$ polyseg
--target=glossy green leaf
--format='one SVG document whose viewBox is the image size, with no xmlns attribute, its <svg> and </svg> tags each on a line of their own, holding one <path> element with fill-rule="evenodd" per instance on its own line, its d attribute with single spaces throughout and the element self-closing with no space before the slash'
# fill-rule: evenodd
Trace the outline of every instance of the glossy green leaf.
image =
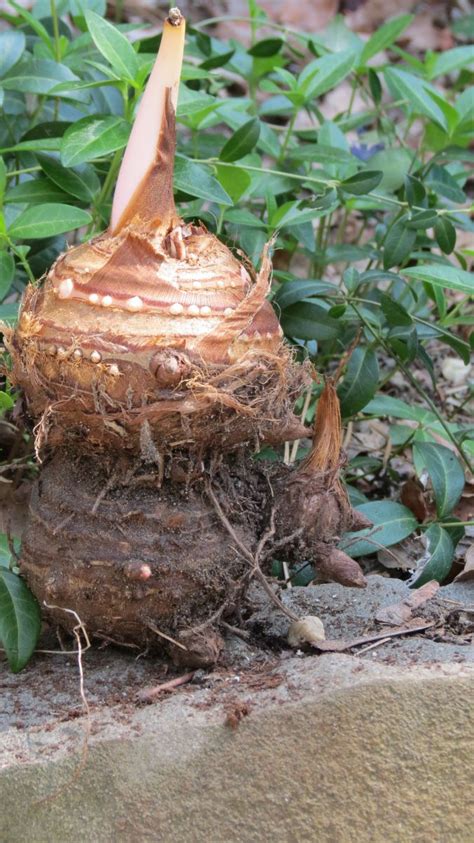
<svg viewBox="0 0 474 843">
<path fill-rule="evenodd" d="M 61 82 L 79 81 L 77 76 L 66 66 L 49 59 L 26 58 L 19 61 L 2 79 L 2 85 L 5 90 L 12 91 L 18 91 L 23 93 L 56 96 L 61 95 L 53 93 L 54 88 Z M 67 98 L 82 102 L 89 102 L 89 95 L 85 92 L 78 91 L 69 93 Z"/>
<path fill-rule="evenodd" d="M 433 265 L 427 264 L 403 269 L 403 275 L 418 281 L 425 281 L 434 285 L 445 287 L 474 295 L 474 274 L 450 265 Z"/>
<path fill-rule="evenodd" d="M 305 279 L 291 279 L 283 283 L 277 291 L 273 300 L 281 311 L 293 304 L 313 296 L 322 295 L 334 292 L 334 285 L 330 283 L 317 280 Z"/>
<path fill-rule="evenodd" d="M 341 407 L 342 416 L 346 418 L 362 410 L 373 397 L 377 389 L 379 374 L 379 368 L 376 353 L 370 348 L 363 348 L 359 347 L 354 350 L 349 361 L 342 383 L 337 389 Z"/>
<path fill-rule="evenodd" d="M 28 208 L 17 217 L 9 228 L 9 235 L 15 239 L 42 239 L 73 230 L 88 225 L 91 221 L 91 215 L 84 210 L 68 205 L 50 203 L 52 204 L 39 205 Z"/>
<path fill-rule="evenodd" d="M 203 61 L 200 66 L 204 70 L 210 70 L 218 68 L 224 66 L 231 60 L 235 53 L 234 49 L 222 53 L 218 53 Z"/>
<path fill-rule="evenodd" d="M 365 65 L 371 58 L 393 44 L 412 21 L 414 16 L 410 14 L 404 14 L 389 20 L 381 26 L 373 33 L 365 44 L 360 57 L 359 62 L 361 66 Z"/>
<path fill-rule="evenodd" d="M 259 58 L 272 56 L 279 52 L 284 43 L 284 40 L 280 38 L 268 38 L 257 42 L 248 50 L 248 54 L 253 57 L 257 57 Z"/>
<path fill-rule="evenodd" d="M 0 566 L 0 639 L 4 647 L 11 670 L 16 673 L 23 669 L 31 657 L 37 644 L 41 628 L 41 619 L 40 610 L 37 602 L 21 578 L 3 566 Z"/>
<path fill-rule="evenodd" d="M 177 156 L 175 161 L 174 178 L 175 187 L 188 194 L 223 205 L 233 205 L 233 201 L 215 177 L 210 173 L 209 168 L 194 162 L 181 156 Z"/>
<path fill-rule="evenodd" d="M 345 534 L 339 546 L 343 550 L 353 557 L 377 553 L 381 546 L 386 547 L 396 544 L 408 536 L 417 529 L 418 523 L 412 512 L 406 507 L 396 502 L 385 500 L 366 503 L 356 508 L 371 520 L 374 526 L 360 531 Z"/>
<path fill-rule="evenodd" d="M 228 162 L 232 162 L 240 159 L 253 150 L 258 141 L 260 133 L 260 122 L 258 118 L 251 118 L 239 128 L 225 144 L 221 151 L 219 156 L 221 161 Z"/>
<path fill-rule="evenodd" d="M 375 189 L 380 183 L 383 177 L 383 173 L 380 171 L 364 170 L 342 181 L 340 186 L 343 191 L 355 195 L 364 195 Z"/>
<path fill-rule="evenodd" d="M 427 178 L 426 183 L 436 194 L 444 197 L 455 203 L 461 204 L 466 201 L 466 196 L 464 192 L 460 187 L 456 180 L 446 168 L 438 165 L 433 165 L 431 168 Z"/>
<path fill-rule="evenodd" d="M 302 340 L 315 340 L 322 341 L 332 339 L 337 336 L 341 328 L 339 321 L 330 317 L 325 309 L 318 305 L 311 302 L 302 301 L 286 308 L 283 313 L 281 319 L 281 324 L 286 335 Z"/>
<path fill-rule="evenodd" d="M 251 176 L 248 172 L 237 166 L 231 168 L 222 166 L 216 165 L 216 171 L 220 184 L 233 201 L 234 203 L 239 201 L 240 199 L 250 186 L 252 181 Z M 242 211 L 249 214 L 256 219 L 254 215 L 242 208 Z M 263 225 L 260 220 L 258 222 Z"/>
<path fill-rule="evenodd" d="M 382 310 L 389 326 L 412 326 L 413 322 L 412 318 L 406 309 L 390 295 L 382 293 L 380 297 Z"/>
<path fill-rule="evenodd" d="M 405 98 L 414 112 L 428 117 L 444 129 L 448 129 L 446 118 L 442 111 L 429 95 L 428 91 L 430 87 L 428 83 L 413 74 L 407 72 L 393 67 L 387 67 L 384 70 L 386 80 L 390 87 L 395 89 L 397 97 Z"/>
<path fill-rule="evenodd" d="M 467 68 L 473 65 L 474 61 L 474 51 L 471 45 L 455 47 L 436 56 L 436 59 L 430 73 L 430 78 L 434 78 L 457 71 L 463 68 Z"/>
<path fill-rule="evenodd" d="M 14 406 L 14 401 L 11 395 L 7 392 L 3 390 L 0 390 L 0 411 L 11 410 Z M 1 554 L 0 556 L 0 566 L 2 563 Z"/>
<path fill-rule="evenodd" d="M 408 260 L 416 239 L 416 231 L 409 229 L 403 221 L 394 224 L 389 230 L 385 239 L 384 245 L 383 262 L 384 269 L 387 270 L 394 266 L 399 266 Z"/>
<path fill-rule="evenodd" d="M 91 203 L 100 187 L 100 181 L 95 171 L 90 165 L 84 164 L 74 168 L 70 167 L 64 167 L 56 156 L 44 154 L 38 154 L 37 159 L 44 172 L 52 182 L 62 189 L 65 193 L 70 194 L 86 203 Z"/>
<path fill-rule="evenodd" d="M 442 252 L 449 255 L 454 249 L 456 241 L 456 231 L 452 223 L 448 220 L 446 216 L 439 216 L 434 226 L 434 232 L 436 240 Z"/>
<path fill-rule="evenodd" d="M 333 54 L 326 55 L 315 60 L 305 67 L 298 79 L 298 90 L 304 94 L 305 99 L 309 99 L 321 96 L 344 80 L 354 66 L 357 53 L 353 50 L 349 50 Z"/>
<path fill-rule="evenodd" d="M 138 58 L 131 44 L 123 34 L 112 24 L 92 11 L 87 11 L 85 17 L 89 31 L 97 48 L 110 64 L 120 77 L 129 81 L 134 81 L 139 69 Z"/>
<path fill-rule="evenodd" d="M 66 167 L 81 164 L 109 154 L 125 147 L 129 136 L 130 126 L 123 118 L 114 116 L 100 118 L 88 117 L 80 120 L 67 129 L 63 137 L 61 145 L 61 162 Z"/>
<path fill-rule="evenodd" d="M 414 456 L 416 469 L 419 476 L 425 468 L 430 477 L 435 498 L 437 514 L 440 518 L 447 515 L 454 509 L 460 498 L 464 488 L 465 481 L 463 468 L 455 454 L 448 448 L 438 443 L 416 442 L 414 446 Z"/>
<path fill-rule="evenodd" d="M 7 30 L 0 33 L 0 78 L 4 76 L 19 60 L 24 52 L 26 41 L 24 33 L 19 30 Z"/>
<path fill-rule="evenodd" d="M 14 278 L 15 272 L 15 263 L 12 255 L 6 251 L 0 251 L 0 300 L 3 300 L 10 288 Z"/>
<path fill-rule="evenodd" d="M 419 206 L 423 207 L 426 201 L 426 190 L 422 182 L 418 178 L 408 174 L 405 178 L 405 190 L 407 202 L 411 206 Z"/>
<path fill-rule="evenodd" d="M 46 178 L 36 177 L 25 181 L 10 188 L 5 195 L 5 204 L 27 204 L 32 205 L 50 203 L 63 203 L 67 204 L 71 197 Z"/>
<path fill-rule="evenodd" d="M 454 556 L 454 545 L 450 535 L 440 524 L 433 524 L 425 531 L 425 536 L 427 543 L 427 557 L 416 571 L 410 583 L 410 588 L 418 588 L 431 580 L 435 580 L 441 583 L 449 573 L 451 569 Z"/>
<path fill-rule="evenodd" d="M 438 218 L 436 210 L 432 209 L 428 209 L 412 213 L 411 219 L 405 221 L 406 228 L 413 230 L 425 230 L 428 228 L 432 227 Z"/>
</svg>

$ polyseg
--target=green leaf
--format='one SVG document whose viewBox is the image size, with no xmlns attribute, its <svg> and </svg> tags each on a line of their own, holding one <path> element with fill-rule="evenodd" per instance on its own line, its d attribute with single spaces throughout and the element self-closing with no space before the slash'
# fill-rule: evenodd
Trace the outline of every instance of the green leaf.
<svg viewBox="0 0 474 843">
<path fill-rule="evenodd" d="M 310 297 L 334 292 L 334 285 L 330 283 L 317 280 L 305 279 L 291 279 L 283 283 L 276 292 L 274 299 L 275 304 L 282 310 L 291 305 Z"/>
<path fill-rule="evenodd" d="M 11 237 L 17 239 L 42 239 L 73 230 L 89 224 L 92 218 L 90 214 L 84 210 L 69 205 L 53 203 L 33 206 L 24 211 L 13 221 L 8 232 Z"/>
<path fill-rule="evenodd" d="M 410 14 L 404 14 L 392 19 L 388 21 L 375 31 L 373 35 L 367 41 L 362 51 L 359 61 L 359 65 L 363 66 L 374 56 L 393 44 L 412 21 L 414 16 Z"/>
<path fill-rule="evenodd" d="M 435 286 L 440 286 L 474 295 L 474 275 L 451 265 L 433 265 L 427 264 L 424 265 L 403 269 L 403 274 L 418 281 L 424 281 L 432 284 Z"/>
<path fill-rule="evenodd" d="M 348 75 L 354 65 L 357 53 L 353 50 L 350 50 L 324 56 L 315 60 L 306 66 L 298 78 L 298 91 L 304 94 L 306 100 L 318 97 L 335 87 Z"/>
<path fill-rule="evenodd" d="M 464 473 L 461 465 L 455 454 L 448 448 L 443 445 L 425 442 L 417 442 L 413 445 L 415 464 L 419 476 L 424 468 L 429 474 L 433 488 L 438 516 L 443 517 L 452 512 L 459 500 L 463 491 L 465 482 Z"/>
<path fill-rule="evenodd" d="M 399 221 L 390 228 L 384 242 L 383 267 L 387 270 L 394 266 L 401 266 L 409 257 L 416 240 L 416 231 L 407 228 L 405 222 Z"/>
<path fill-rule="evenodd" d="M 33 653 L 37 643 L 41 629 L 41 618 L 39 605 L 21 578 L 4 567 L 0 567 L 0 637 L 10 666 L 13 672 L 17 673 L 24 668 Z"/>
<path fill-rule="evenodd" d="M 211 175 L 208 168 L 179 155 L 175 158 L 174 181 L 175 187 L 192 196 L 194 196 L 223 205 L 229 206 L 233 205 L 233 201 L 214 176 Z"/>
<path fill-rule="evenodd" d="M 462 203 L 467 200 L 464 192 L 459 186 L 457 182 L 447 169 L 438 165 L 432 165 L 426 181 L 427 186 L 437 194 L 446 198 L 455 203 Z"/>
<path fill-rule="evenodd" d="M 219 156 L 220 160 L 227 162 L 232 162 L 240 159 L 253 150 L 258 141 L 260 133 L 260 122 L 258 118 L 252 118 L 242 125 L 223 146 Z"/>
<path fill-rule="evenodd" d="M 384 500 L 367 503 L 357 507 L 359 511 L 368 517 L 374 526 L 357 532 L 346 533 L 339 547 L 353 557 L 377 553 L 381 546 L 386 547 L 396 544 L 414 532 L 418 526 L 418 522 L 411 511 L 401 504 L 391 501 Z M 369 533 L 370 537 L 364 539 Z"/>
<path fill-rule="evenodd" d="M 435 78 L 441 75 L 448 74 L 460 69 L 469 67 L 474 62 L 474 55 L 472 46 L 465 45 L 453 48 L 436 56 L 436 59 L 430 73 L 430 78 Z"/>
<path fill-rule="evenodd" d="M 26 42 L 25 36 L 23 32 L 18 30 L 8 30 L 0 33 L 0 78 L 4 76 L 16 63 L 21 57 L 24 51 Z"/>
<path fill-rule="evenodd" d="M 450 254 L 454 249 L 456 241 L 456 231 L 452 223 L 448 220 L 446 216 L 439 216 L 434 226 L 434 232 L 437 243 L 443 253 Z"/>
<path fill-rule="evenodd" d="M 375 170 L 379 170 L 383 173 L 380 183 L 380 189 L 385 192 L 392 193 L 398 190 L 402 185 L 412 163 L 413 154 L 406 149 L 402 148 L 382 149 L 370 158 L 370 166 Z"/>
<path fill-rule="evenodd" d="M 72 195 L 86 203 L 91 203 L 100 187 L 99 179 L 94 169 L 88 165 L 84 164 L 75 168 L 70 168 L 63 167 L 55 155 L 37 154 L 38 162 L 49 179 L 68 194 Z"/>
<path fill-rule="evenodd" d="M 433 524 L 426 530 L 425 535 L 427 542 L 427 549 L 428 559 L 416 570 L 412 579 L 409 584 L 411 588 L 418 588 L 431 580 L 435 580 L 441 583 L 450 572 L 454 556 L 454 544 L 447 530 L 438 524 Z"/>
<path fill-rule="evenodd" d="M 341 329 L 339 321 L 329 316 L 324 308 L 311 302 L 306 301 L 302 301 L 286 308 L 283 313 L 281 319 L 282 327 L 286 335 L 302 340 L 315 340 L 322 341 L 332 339 L 337 336 Z"/>
<path fill-rule="evenodd" d="M 139 70 L 139 64 L 137 56 L 131 44 L 123 34 L 112 24 L 92 11 L 87 11 L 85 17 L 89 31 L 97 48 L 121 78 L 133 82 Z"/>
<path fill-rule="evenodd" d="M 232 208 L 227 210 L 225 216 L 226 221 L 233 225 L 242 226 L 249 226 L 253 228 L 259 228 L 266 229 L 266 224 L 258 217 L 245 208 Z"/>
<path fill-rule="evenodd" d="M 220 183 L 235 204 L 240 199 L 250 186 L 252 180 L 250 174 L 243 169 L 236 166 L 231 168 L 216 165 L 216 172 Z M 255 220 L 259 218 L 254 217 Z"/>
<path fill-rule="evenodd" d="M 54 203 L 58 202 L 67 204 L 70 197 L 46 178 L 37 177 L 35 178 L 26 180 L 8 190 L 5 196 L 5 204 L 37 204 Z"/>
<path fill-rule="evenodd" d="M 12 255 L 6 251 L 0 251 L 0 300 L 3 300 L 8 292 L 13 281 L 15 270 L 15 263 Z"/>
<path fill-rule="evenodd" d="M 390 88 L 394 88 L 397 96 L 405 98 L 415 113 L 424 115 L 428 117 L 447 131 L 448 129 L 446 118 L 442 111 L 429 95 L 430 84 L 426 82 L 413 74 L 398 69 L 393 67 L 388 67 L 384 69 L 385 78 Z"/>
<path fill-rule="evenodd" d="M 405 178 L 405 190 L 407 202 L 411 206 L 423 206 L 426 201 L 426 190 L 422 182 L 417 178 L 411 175 L 407 175 Z"/>
<path fill-rule="evenodd" d="M 223 66 L 229 62 L 234 55 L 235 51 L 234 49 L 223 53 L 215 54 L 209 58 L 203 61 L 200 66 L 203 70 L 210 70 L 218 68 Z"/>
<path fill-rule="evenodd" d="M 109 154 L 125 147 L 129 136 L 130 126 L 123 118 L 116 116 L 109 116 L 104 118 L 87 117 L 80 120 L 67 129 L 63 137 L 61 145 L 61 162 L 66 167 L 81 164 Z"/>
<path fill-rule="evenodd" d="M 412 326 L 413 322 L 412 318 L 405 308 L 396 301 L 389 294 L 381 293 L 381 302 L 382 310 L 389 325 L 392 326 Z"/>
<path fill-rule="evenodd" d="M 381 101 L 383 92 L 382 86 L 379 77 L 373 68 L 368 68 L 368 79 L 370 91 L 374 102 L 377 105 L 379 105 Z"/>
<path fill-rule="evenodd" d="M 3 411 L 12 409 L 14 405 L 14 401 L 11 395 L 3 390 L 0 390 L 0 411 Z M 0 566 L 2 563 L 1 556 L 0 558 Z"/>
<path fill-rule="evenodd" d="M 272 56 L 279 52 L 285 41 L 280 38 L 268 38 L 257 42 L 246 52 L 253 57 L 263 58 Z"/>
<path fill-rule="evenodd" d="M 380 171 L 364 170 L 366 171 L 361 171 L 341 182 L 340 186 L 343 191 L 355 195 L 363 195 L 369 193 L 379 185 L 383 177 L 383 173 Z"/>
<path fill-rule="evenodd" d="M 2 86 L 6 90 L 32 94 L 56 96 L 60 97 L 62 95 L 53 93 L 53 89 L 61 82 L 74 82 L 79 81 L 77 76 L 66 66 L 49 59 L 26 58 L 17 63 L 2 80 Z M 89 102 L 89 95 L 85 92 L 78 91 L 68 94 L 68 99 L 84 102 Z"/>
<path fill-rule="evenodd" d="M 348 364 L 342 383 L 337 390 L 341 406 L 342 417 L 346 418 L 359 412 L 373 397 L 377 389 L 379 374 L 379 369 L 376 353 L 370 348 L 358 348 L 354 350 Z"/>
<path fill-rule="evenodd" d="M 408 229 L 415 230 L 421 229 L 424 230 L 431 227 L 439 217 L 435 209 L 428 209 L 417 212 L 414 212 L 409 220 L 404 223 Z"/>
</svg>

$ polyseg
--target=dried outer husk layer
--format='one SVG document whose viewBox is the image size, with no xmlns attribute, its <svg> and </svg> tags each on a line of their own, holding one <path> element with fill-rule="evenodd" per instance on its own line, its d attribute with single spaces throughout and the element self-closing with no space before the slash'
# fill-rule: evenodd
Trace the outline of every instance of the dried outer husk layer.
<svg viewBox="0 0 474 843">
<path fill-rule="evenodd" d="M 106 235 L 65 254 L 54 266 L 41 288 L 28 287 L 17 328 L 8 341 L 13 360 L 12 381 L 24 389 L 30 414 L 38 426 L 38 445 L 58 446 L 66 440 L 79 439 L 94 447 L 139 449 L 144 421 L 149 427 L 151 438 L 162 451 L 191 444 L 200 449 L 210 444 L 224 451 L 240 443 L 279 442 L 305 435 L 292 412 L 292 404 L 309 377 L 305 366 L 298 366 L 283 341 L 277 319 L 266 297 L 270 281 L 271 263 L 266 250 L 259 275 L 255 278 L 205 228 L 181 225 L 165 236 L 157 235 L 153 238 L 126 230 L 118 236 Z"/>
<path fill-rule="evenodd" d="M 140 647 L 167 648 L 168 638 L 187 641 L 188 649 L 192 649 L 193 632 L 209 628 L 224 611 L 230 612 L 238 599 L 249 571 L 249 564 L 235 551 L 206 491 L 206 482 L 198 471 L 193 477 L 186 453 L 169 461 L 162 472 L 127 457 L 102 461 L 59 450 L 44 468 L 32 494 L 28 527 L 22 543 L 20 569 L 51 621 L 70 630 L 77 621 L 65 609 L 77 612 L 89 634 Z M 261 529 L 263 482 L 249 463 L 240 464 L 238 459 L 213 471 L 213 489 L 223 510 L 231 517 L 238 540 L 253 549 Z M 245 477 L 245 493 L 235 494 L 240 478 Z"/>
</svg>

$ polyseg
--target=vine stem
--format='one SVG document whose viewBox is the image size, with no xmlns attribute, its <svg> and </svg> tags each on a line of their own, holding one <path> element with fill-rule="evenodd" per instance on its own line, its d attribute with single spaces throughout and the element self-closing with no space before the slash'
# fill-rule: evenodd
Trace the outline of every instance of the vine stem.
<svg viewBox="0 0 474 843">
<path fill-rule="evenodd" d="M 341 181 L 337 179 L 323 179 L 308 175 L 286 172 L 269 168 L 252 166 L 239 161 L 237 166 L 242 169 L 259 173 L 265 173 L 269 175 L 280 176 L 295 180 L 302 182 L 308 182 L 323 185 L 327 187 L 341 187 Z M 372 192 L 367 196 L 372 199 L 396 206 L 400 208 L 406 208 L 410 207 L 408 203 L 394 198 Z M 237 164 L 229 162 L 224 162 L 217 158 L 195 158 L 191 159 L 194 163 L 207 165 L 233 168 Z M 469 206 L 462 206 L 459 208 L 436 208 L 434 209 L 438 215 L 445 214 L 471 214 L 474 210 L 474 204 Z M 426 211 L 426 208 L 413 205 L 411 211 Z"/>
<path fill-rule="evenodd" d="M 403 362 L 398 359 L 397 361 L 400 369 L 413 387 L 426 403 L 435 415 L 450 441 L 451 441 L 468 470 L 472 473 L 473 467 L 461 444 L 457 440 L 444 420 L 434 403 Z M 357 314 L 360 320 L 385 350 L 390 354 L 393 352 L 382 337 L 365 318 L 357 306 L 351 301 L 351 306 Z"/>
</svg>

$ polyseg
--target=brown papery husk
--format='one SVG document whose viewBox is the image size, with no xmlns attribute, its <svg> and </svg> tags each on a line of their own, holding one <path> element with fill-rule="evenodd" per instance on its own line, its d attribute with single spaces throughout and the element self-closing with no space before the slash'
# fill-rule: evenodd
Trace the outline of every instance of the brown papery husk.
<svg viewBox="0 0 474 843">
<path fill-rule="evenodd" d="M 162 470 L 126 456 L 100 460 L 75 452 L 59 450 L 44 468 L 32 494 L 29 523 L 22 543 L 20 569 L 52 623 L 70 630 L 76 621 L 64 609 L 74 609 L 90 635 L 143 648 L 168 650 L 169 639 L 184 641 L 188 651 L 193 651 L 193 630 L 196 634 L 196 652 L 186 663 L 196 665 L 196 658 L 205 661 L 206 640 L 212 653 L 218 648 L 213 627 L 225 613 L 230 614 L 241 598 L 250 565 L 238 554 L 206 493 L 206 482 L 211 482 L 223 512 L 232 518 L 233 528 L 240 542 L 252 551 L 262 528 L 263 495 L 267 488 L 248 460 L 241 454 L 219 466 L 208 464 L 205 479 L 200 471 L 193 474 L 185 452 L 166 463 Z M 235 489 L 244 475 L 245 489 L 236 494 Z"/>
<path fill-rule="evenodd" d="M 78 386 L 77 365 L 72 361 L 64 361 L 61 380 L 55 379 L 48 355 L 24 341 L 15 356 L 12 381 L 21 386 L 28 383 L 28 407 L 31 417 L 36 420 L 36 451 L 81 441 L 85 451 L 125 449 L 134 452 L 141 452 L 144 434 L 162 454 L 184 447 L 201 452 L 208 449 L 228 451 L 245 442 L 255 451 L 264 443 L 276 444 L 306 435 L 306 431 L 293 414 L 294 401 L 309 378 L 308 368 L 294 363 L 292 353 L 283 343 L 277 353 L 248 350 L 238 361 L 227 364 L 207 364 L 200 359 L 185 358 L 183 376 L 174 387 L 160 388 L 154 375 L 138 363 L 121 361 L 122 378 L 109 373 L 113 358 L 91 368 L 91 380 L 83 390 Z M 164 348 L 162 359 L 180 360 L 179 353 Z"/>
<path fill-rule="evenodd" d="M 307 558 L 314 563 L 324 578 L 335 581 L 347 586 L 364 587 L 366 582 L 359 564 L 335 547 L 341 535 L 352 528 L 356 522 L 358 513 L 354 512 L 340 478 L 342 460 L 341 451 L 341 439 L 342 427 L 339 401 L 333 379 L 328 378 L 318 402 L 312 450 L 295 472 L 286 467 L 277 467 L 277 538 L 280 543 L 284 542 L 282 551 L 290 561 L 299 562 Z"/>
</svg>

